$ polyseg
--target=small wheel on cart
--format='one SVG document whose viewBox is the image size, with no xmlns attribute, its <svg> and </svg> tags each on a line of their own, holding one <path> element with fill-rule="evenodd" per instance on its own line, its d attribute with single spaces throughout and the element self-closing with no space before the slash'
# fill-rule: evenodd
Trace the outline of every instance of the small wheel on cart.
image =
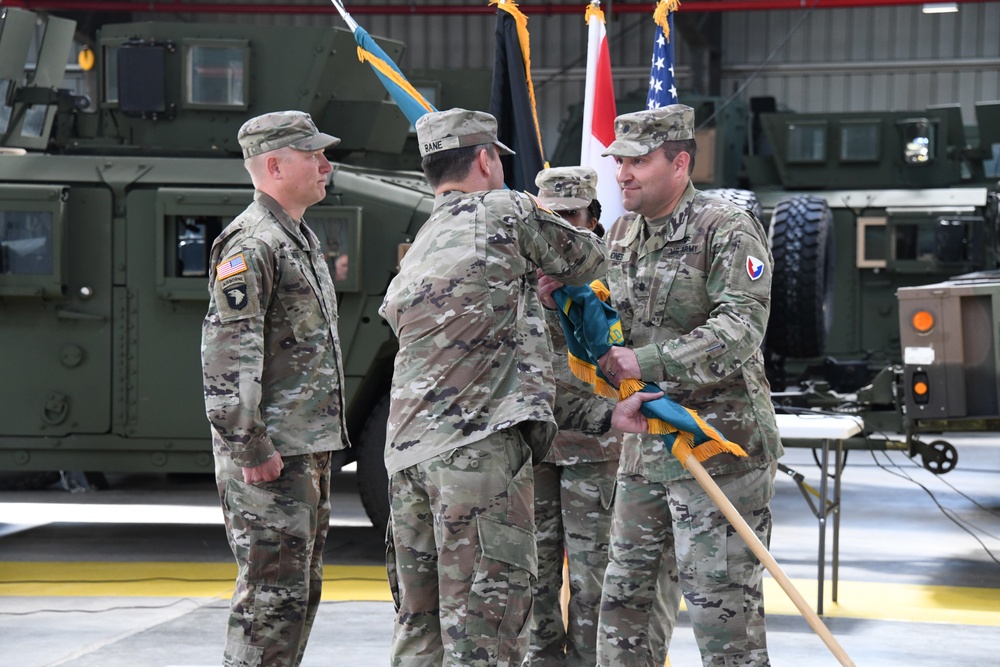
<svg viewBox="0 0 1000 667">
<path fill-rule="evenodd" d="M 941 475 L 949 472 L 954 469 L 957 464 L 958 458 L 957 450 L 953 445 L 946 441 L 942 440 L 936 440 L 919 448 L 924 468 L 935 474 Z"/>
</svg>

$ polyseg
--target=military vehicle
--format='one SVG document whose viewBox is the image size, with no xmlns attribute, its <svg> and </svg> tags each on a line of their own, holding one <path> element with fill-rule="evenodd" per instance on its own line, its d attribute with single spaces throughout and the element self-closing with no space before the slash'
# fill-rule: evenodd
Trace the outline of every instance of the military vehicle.
<svg viewBox="0 0 1000 667">
<path fill-rule="evenodd" d="M 357 60 L 353 38 L 347 30 L 159 23 L 108 24 L 99 33 L 91 54 L 93 100 L 60 88 L 74 32 L 73 21 L 7 7 L 0 23 L 0 319 L 0 369 L 10 388 L 0 406 L 0 471 L 212 472 L 212 459 L 202 401 L 199 355 L 200 323 L 207 307 L 207 250 L 218 231 L 249 202 L 252 190 L 235 137 L 246 117 L 290 107 L 310 112 L 321 128 L 344 139 L 330 154 L 337 163 L 326 199 L 307 216 L 324 243 L 337 281 L 352 450 L 337 455 L 336 468 L 357 459 L 362 500 L 375 525 L 383 524 L 388 511 L 382 451 L 395 341 L 377 311 L 400 252 L 432 210 L 432 197 L 421 175 L 385 167 L 417 164 L 404 155 L 413 138 L 408 124 L 367 66 Z M 918 114 L 755 114 L 708 98 L 692 102 L 712 137 L 701 142 L 699 183 L 754 208 L 758 200 L 774 240 L 777 291 L 767 349 L 779 369 L 796 368 L 796 379 L 821 370 L 821 381 L 839 392 L 862 386 L 880 365 L 901 362 L 895 290 L 997 265 L 997 150 L 968 148 L 958 109 L 934 109 Z M 997 106 L 980 105 L 979 146 L 1000 144 Z M 448 77 L 428 71 L 423 82 L 448 102 Z M 886 384 L 876 378 L 873 405 L 888 415 L 883 398 Z M 33 34 L 38 36 L 37 66 L 25 73 Z M 404 45 L 379 38 L 388 55 L 398 61 Z"/>
<path fill-rule="evenodd" d="M 921 286 L 901 288 L 898 293 L 903 366 L 901 377 L 901 392 L 905 409 L 915 433 L 930 433 L 951 430 L 976 431 L 1000 431 L 1000 324 L 1000 271 L 983 271 L 959 276 L 944 282 Z M 933 441 L 929 446 L 942 454 L 932 464 L 945 472 L 957 464 L 957 451 L 940 441 Z"/>
<path fill-rule="evenodd" d="M 409 241 L 432 209 L 432 196 L 422 174 L 364 167 L 404 150 L 410 126 L 367 65 L 359 62 L 353 37 L 347 30 L 161 23 L 108 24 L 99 32 L 93 53 L 95 101 L 59 88 L 74 37 L 74 22 L 8 7 L 0 24 L 0 322 L 0 371 L 7 387 L 0 408 L 0 471 L 213 472 L 213 464 L 200 380 L 200 326 L 207 308 L 208 249 L 218 232 L 251 201 L 253 192 L 235 136 L 243 121 L 260 113 L 291 108 L 309 111 L 320 128 L 343 139 L 330 155 L 336 162 L 326 199 L 306 214 L 324 244 L 338 292 L 349 429 L 354 448 L 335 456 L 335 469 L 357 458 L 362 500 L 377 526 L 388 514 L 382 454 L 395 340 L 377 310 L 398 261 L 398 246 Z M 37 66 L 26 74 L 30 36 L 39 31 Z M 379 39 L 380 46 L 398 61 L 402 43 Z"/>
</svg>

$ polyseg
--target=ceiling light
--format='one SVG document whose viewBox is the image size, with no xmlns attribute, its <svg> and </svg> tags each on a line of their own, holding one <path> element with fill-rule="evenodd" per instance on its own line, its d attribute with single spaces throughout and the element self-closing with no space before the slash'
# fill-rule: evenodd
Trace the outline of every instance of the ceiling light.
<svg viewBox="0 0 1000 667">
<path fill-rule="evenodd" d="M 946 13 L 958 12 L 957 2 L 942 2 L 940 3 L 931 3 L 923 4 L 922 8 L 922 12 L 927 14 Z"/>
</svg>

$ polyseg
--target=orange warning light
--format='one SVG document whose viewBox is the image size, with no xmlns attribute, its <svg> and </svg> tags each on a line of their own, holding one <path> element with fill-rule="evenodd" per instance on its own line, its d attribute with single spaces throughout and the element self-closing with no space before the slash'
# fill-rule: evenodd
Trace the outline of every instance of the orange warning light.
<svg viewBox="0 0 1000 667">
<path fill-rule="evenodd" d="M 911 319 L 911 323 L 916 330 L 921 333 L 926 333 L 931 330 L 934 324 L 934 318 L 932 314 L 922 309 L 914 314 Z"/>
</svg>

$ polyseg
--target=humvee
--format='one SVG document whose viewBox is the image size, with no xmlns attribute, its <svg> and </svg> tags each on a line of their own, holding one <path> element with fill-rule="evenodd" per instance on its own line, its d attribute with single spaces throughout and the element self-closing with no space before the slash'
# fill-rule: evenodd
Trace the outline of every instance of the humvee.
<svg viewBox="0 0 1000 667">
<path fill-rule="evenodd" d="M 293 107 L 310 113 L 320 128 L 343 139 L 329 154 L 335 165 L 326 198 L 305 216 L 324 244 L 338 293 L 349 430 L 354 447 L 335 456 L 334 469 L 356 459 L 363 502 L 376 526 L 388 515 L 383 451 L 388 390 L 397 343 L 377 311 L 398 262 L 398 247 L 410 240 L 431 211 L 433 198 L 422 174 L 374 167 L 405 148 L 410 126 L 367 65 L 359 62 L 353 37 L 347 30 L 168 23 L 104 25 L 93 48 L 96 100 L 60 88 L 74 33 L 73 21 L 7 7 L 0 23 L 0 322 L 0 373 L 7 389 L 0 405 L 0 471 L 213 472 L 213 460 L 201 389 L 200 324 L 207 309 L 208 251 L 216 234 L 252 200 L 253 190 L 236 140 L 238 128 L 250 116 Z M 36 67 L 26 74 L 30 37 L 41 25 Z M 383 50 L 398 61 L 404 45 L 379 38 Z"/>
</svg>

